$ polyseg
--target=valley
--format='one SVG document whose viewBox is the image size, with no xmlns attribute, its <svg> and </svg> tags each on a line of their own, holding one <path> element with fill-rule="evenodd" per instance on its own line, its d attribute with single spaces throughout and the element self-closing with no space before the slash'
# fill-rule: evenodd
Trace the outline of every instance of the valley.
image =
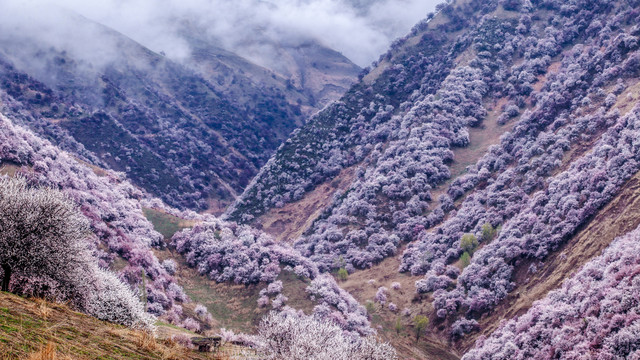
<svg viewBox="0 0 640 360">
<path fill-rule="evenodd" d="M 176 34 L 190 51 L 181 59 L 151 49 L 118 31 L 62 8 L 52 11 L 52 32 L 55 36 L 82 29 L 65 47 L 28 31 L 0 34 L 0 273 L 5 291 L 0 294 L 0 358 L 107 358 L 127 359 L 222 358 L 193 351 L 191 337 L 220 335 L 223 347 L 259 354 L 266 359 L 447 359 L 632 359 L 640 356 L 640 96 L 640 1 L 587 0 L 449 0 L 438 6 L 364 70 L 316 37 L 275 40 L 276 27 L 240 42 L 218 40 L 202 22 L 175 21 Z M 358 18 L 387 3 L 383 0 L 373 3 L 339 2 Z M 46 251 L 85 265 L 63 276 L 55 271 L 57 256 L 41 257 Z M 48 220 L 46 211 L 68 217 L 40 229 L 32 219 Z M 99 59 L 78 48 L 111 55 Z M 18 201 L 39 210 L 28 215 Z M 70 246 L 79 249 L 75 257 L 64 250 Z"/>
</svg>

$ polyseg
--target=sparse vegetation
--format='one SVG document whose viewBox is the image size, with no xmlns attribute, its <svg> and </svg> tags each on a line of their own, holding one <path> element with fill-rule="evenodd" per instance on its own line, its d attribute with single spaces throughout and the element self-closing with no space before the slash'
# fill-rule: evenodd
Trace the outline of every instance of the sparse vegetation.
<svg viewBox="0 0 640 360">
<path fill-rule="evenodd" d="M 465 251 L 461 256 L 460 259 L 460 264 L 462 269 L 466 268 L 470 263 L 471 261 L 471 257 L 469 253 Z"/>
<path fill-rule="evenodd" d="M 370 316 L 376 312 L 376 309 L 375 304 L 373 301 L 369 300 L 367 302 L 366 300 L 365 306 L 366 310 L 369 315 Z"/>
<path fill-rule="evenodd" d="M 494 239 L 498 232 L 498 229 L 496 229 L 489 223 L 485 223 L 482 227 L 482 242 L 485 243 L 491 242 Z"/>
<path fill-rule="evenodd" d="M 397 335 L 399 335 L 404 329 L 404 325 L 401 317 L 398 317 L 395 322 L 394 326 L 394 330 L 395 330 Z"/>
</svg>

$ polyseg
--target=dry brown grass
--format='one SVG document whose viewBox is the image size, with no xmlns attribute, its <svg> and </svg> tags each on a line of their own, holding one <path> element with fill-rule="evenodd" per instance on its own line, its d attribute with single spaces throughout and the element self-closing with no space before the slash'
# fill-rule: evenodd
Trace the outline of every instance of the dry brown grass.
<svg viewBox="0 0 640 360">
<path fill-rule="evenodd" d="M 160 351 L 161 355 L 161 359 L 166 360 L 178 360 L 185 359 L 190 351 L 184 347 L 170 339 L 166 339 L 162 341 L 162 346 Z"/>
<path fill-rule="evenodd" d="M 276 208 L 272 209 L 258 219 L 257 224 L 262 227 L 262 230 L 273 236 L 278 241 L 292 242 L 302 235 L 313 223 L 313 222 L 331 202 L 334 195 L 338 190 L 345 190 L 353 181 L 355 177 L 355 172 L 359 164 L 358 164 L 342 170 L 335 178 L 320 185 L 310 192 L 305 195 L 303 199 L 292 203 L 287 204 L 281 208 Z"/>
<path fill-rule="evenodd" d="M 71 310 L 64 305 L 57 304 L 38 299 L 26 299 L 10 294 L 0 292 L 0 360 L 11 359 L 50 359 L 63 360 L 72 359 L 77 360 L 107 358 L 116 360 L 133 359 L 165 359 L 169 360 L 186 359 L 209 359 L 206 354 L 200 354 L 172 343 L 156 339 L 151 334 L 132 331 L 124 327 L 101 321 Z"/>
<path fill-rule="evenodd" d="M 232 358 L 229 355 L 225 354 L 214 354 L 212 358 L 214 360 L 229 360 Z"/>
<path fill-rule="evenodd" d="M 633 108 L 640 98 L 640 84 L 637 80 L 633 79 L 633 83 L 629 84 L 625 91 L 617 97 L 617 101 L 614 107 L 620 110 L 621 117 L 625 115 Z"/>
<path fill-rule="evenodd" d="M 156 339 L 154 335 L 148 332 L 144 331 L 143 331 L 133 333 L 134 337 L 134 343 L 140 348 L 151 351 L 155 351 L 158 350 L 159 345 L 156 341 Z"/>
<path fill-rule="evenodd" d="M 41 318 L 46 321 L 49 317 L 52 311 L 52 309 L 48 301 L 47 301 L 43 299 L 36 299 L 34 300 L 37 305 L 37 311 Z"/>
<path fill-rule="evenodd" d="M 7 175 L 11 177 L 15 176 L 15 175 L 21 168 L 18 166 L 11 164 L 3 163 L 0 167 L 0 175 Z"/>
<path fill-rule="evenodd" d="M 29 355 L 28 360 L 73 360 L 72 356 L 62 355 L 58 354 L 55 343 L 49 342 L 39 350 Z"/>
<path fill-rule="evenodd" d="M 57 360 L 58 358 L 55 344 L 54 344 L 50 342 L 40 350 L 31 354 L 30 355 L 28 359 L 31 360 Z"/>
</svg>

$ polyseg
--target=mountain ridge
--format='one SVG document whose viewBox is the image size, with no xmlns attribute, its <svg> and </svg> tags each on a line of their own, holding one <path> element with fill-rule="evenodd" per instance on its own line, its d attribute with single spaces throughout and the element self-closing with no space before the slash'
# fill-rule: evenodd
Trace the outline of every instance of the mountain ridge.
<svg viewBox="0 0 640 360">
<path fill-rule="evenodd" d="M 210 56 L 192 58 L 182 65 L 155 53 L 114 31 L 84 18 L 63 13 L 69 20 L 69 26 L 85 29 L 88 37 L 104 38 L 105 46 L 91 45 L 104 53 L 118 49 L 114 54 L 99 60 L 63 50 L 65 46 L 83 47 L 91 39 L 71 37 L 71 44 L 45 50 L 26 33 L 18 44 L 15 39 L 4 40 L 5 91 L 12 86 L 11 82 L 26 72 L 28 81 L 45 82 L 27 86 L 45 89 L 56 97 L 54 106 L 58 111 L 45 110 L 45 115 L 60 116 L 60 104 L 80 110 L 74 118 L 88 118 L 95 124 L 102 124 L 100 138 L 107 140 L 117 136 L 123 144 L 92 141 L 93 134 L 85 134 L 81 121 L 54 121 L 50 124 L 38 124 L 32 128 L 63 134 L 69 144 L 64 146 L 70 150 L 78 149 L 78 142 L 95 155 L 84 158 L 99 165 L 127 173 L 137 184 L 175 206 L 204 209 L 221 202 L 211 210 L 217 212 L 241 190 L 269 155 L 291 131 L 302 123 L 303 116 L 330 99 L 354 78 L 359 69 L 337 53 L 332 53 L 335 69 L 345 68 L 331 78 L 312 81 L 339 86 L 325 94 L 322 86 L 316 90 L 290 86 L 286 78 L 250 63 L 231 53 L 202 42 L 202 48 L 223 56 L 224 61 Z M 25 94 L 15 93 L 23 85 L 15 84 L 13 95 L 24 99 Z M 22 112 L 34 111 L 28 98 Z M 326 67 L 318 73 L 334 71 L 332 67 Z M 187 147 L 178 145 L 179 140 L 189 143 Z M 22 101 L 13 97 L 14 107 Z M 35 118 L 43 116 L 35 110 Z M 52 100 L 48 95 L 41 101 Z"/>
</svg>

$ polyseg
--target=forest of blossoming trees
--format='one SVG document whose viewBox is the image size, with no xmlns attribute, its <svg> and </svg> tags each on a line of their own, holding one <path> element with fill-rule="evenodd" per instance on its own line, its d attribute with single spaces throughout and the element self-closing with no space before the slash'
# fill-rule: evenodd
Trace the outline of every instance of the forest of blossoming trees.
<svg viewBox="0 0 640 360">
<path fill-rule="evenodd" d="M 615 109 L 610 109 L 619 94 L 625 89 L 624 79 L 637 76 L 640 70 L 637 36 L 625 34 L 622 26 L 625 22 L 633 35 L 638 32 L 636 11 L 630 7 L 609 20 L 603 12 L 583 15 L 590 19 L 600 15 L 603 27 L 620 29 L 618 36 L 605 31 L 590 31 L 585 43 L 566 53 L 557 73 L 535 97 L 535 107 L 521 116 L 512 133 L 504 136 L 499 147 L 495 147 L 465 176 L 456 180 L 449 188 L 448 195 L 455 199 L 482 183 L 486 185 L 467 196 L 460 208 L 433 232 L 423 233 L 420 240 L 404 252 L 401 269 L 416 274 L 428 272 L 426 284 L 436 282 L 428 279 L 442 275 L 442 270 L 434 269 L 434 264 L 450 264 L 460 256 L 459 240 L 464 233 L 476 233 L 480 239 L 482 224 L 501 225 L 502 230 L 495 240 L 485 245 L 474 254 L 469 265 L 457 279 L 455 290 L 447 289 L 453 281 L 441 281 L 435 286 L 417 291 L 434 291 L 434 305 L 439 317 L 455 316 L 463 308 L 469 318 L 461 320 L 459 324 L 473 323 L 472 318 L 490 310 L 498 304 L 512 288 L 511 280 L 514 268 L 523 260 L 542 260 L 564 242 L 588 219 L 614 195 L 624 182 L 639 170 L 637 161 L 640 154 L 636 144 L 639 108 L 635 107 L 623 116 Z M 598 139 L 589 151 L 568 165 L 563 163 L 565 153 L 571 149 L 571 144 Z M 578 16 L 568 13 L 567 21 L 575 22 Z M 451 333 L 460 334 L 455 323 Z M 609 96 L 603 89 L 612 89 Z"/>
<path fill-rule="evenodd" d="M 464 356 L 464 360 L 483 359 L 528 359 L 537 358 L 588 359 L 634 359 L 640 355 L 640 277 L 636 276 L 640 273 L 640 230 L 637 229 L 617 239 L 598 257 L 592 260 L 574 276 L 566 281 L 561 288 L 550 292 L 544 299 L 537 302 L 525 314 L 502 324 L 490 337 L 478 339 L 475 348 Z"/>
<path fill-rule="evenodd" d="M 155 232 L 148 221 L 143 217 L 140 205 L 141 193 L 125 181 L 110 172 L 101 177 L 68 155 L 2 117 L 0 157 L 4 163 L 19 167 L 18 173 L 33 185 L 58 188 L 77 204 L 93 234 L 88 244 L 96 262 L 95 277 L 100 280 L 94 286 L 111 290 L 88 304 L 77 307 L 104 319 L 133 325 L 131 313 L 112 313 L 123 305 L 117 301 L 129 301 L 131 311 L 148 325 L 137 298 L 125 296 L 130 290 L 111 274 L 97 267 L 106 268 L 117 256 L 126 260 L 128 265 L 120 271 L 119 278 L 138 289 L 143 282 L 142 276 L 147 277 L 146 286 L 147 309 L 150 313 L 191 329 L 200 329 L 193 319 L 183 316 L 181 304 L 189 299 L 173 278 L 176 262 L 168 259 L 160 264 L 151 249 L 166 247 L 161 235 Z M 184 254 L 187 262 L 217 282 L 256 283 L 268 283 L 259 302 L 272 298 L 272 309 L 285 309 L 286 298 L 281 294 L 282 282 L 275 280 L 283 268 L 302 278 L 313 279 L 307 290 L 309 298 L 316 302 L 314 313 L 319 319 L 329 319 L 339 327 L 356 335 L 369 335 L 373 333 L 365 309 L 347 292 L 339 287 L 331 276 L 319 275 L 316 265 L 289 246 L 275 243 L 271 237 L 250 227 L 222 222 L 214 218 L 173 210 L 175 214 L 199 219 L 206 222 L 174 235 L 172 242 L 178 252 Z M 11 288 L 16 292 L 28 295 L 34 287 L 25 282 L 20 282 Z M 206 309 L 201 309 L 202 317 L 206 317 Z M 51 297 L 46 293 L 36 293 L 40 296 Z M 144 202 L 158 205 L 157 200 Z"/>
<path fill-rule="evenodd" d="M 316 185 L 350 166 L 356 166 L 356 178 L 346 190 L 337 192 L 332 203 L 295 244 L 301 254 L 313 260 L 322 272 L 344 267 L 349 273 L 369 267 L 397 253 L 399 247 L 408 242 L 399 271 L 426 276 L 415 283 L 418 294 L 431 294 L 437 319 L 449 321 L 452 340 L 478 328 L 476 319 L 495 308 L 514 287 L 513 274 L 519 264 L 541 262 L 564 243 L 607 202 L 639 168 L 638 105 L 621 113 L 615 104 L 634 99 L 626 91 L 640 76 L 639 1 L 536 1 L 474 2 L 460 7 L 450 23 L 420 39 L 440 51 L 434 55 L 425 50 L 421 57 L 383 55 L 380 61 L 394 61 L 373 84 L 362 83 L 353 88 L 334 108 L 319 114 L 284 144 L 227 214 L 232 218 L 250 222 L 254 216 L 302 197 Z M 434 200 L 431 192 L 450 178 L 455 148 L 469 145 L 469 128 L 481 126 L 488 113 L 487 103 L 501 99 L 498 124 L 510 124 L 511 129 L 462 175 L 452 180 L 446 192 Z M 459 245 L 464 234 L 472 234 L 479 243 L 467 252 Z M 446 33 L 461 30 L 452 46 L 443 52 L 442 41 Z M 480 14 L 493 11 L 498 5 L 512 14 L 502 17 Z M 461 64 L 454 61 L 464 50 L 475 55 Z M 411 35 L 393 46 L 398 50 Z M 461 271 L 457 262 L 464 257 L 465 266 Z M 413 34 L 428 26 L 418 25 Z M 535 263 L 528 270 L 535 273 Z"/>
<path fill-rule="evenodd" d="M 317 304 L 312 312 L 321 319 L 330 319 L 346 331 L 364 335 L 373 334 L 365 309 L 347 292 L 339 287 L 334 278 L 326 274 L 320 275 L 317 266 L 311 261 L 289 246 L 275 243 L 272 237 L 247 226 L 239 226 L 234 223 L 215 221 L 202 224 L 175 234 L 171 240 L 177 251 L 184 255 L 189 265 L 193 266 L 201 273 L 218 282 L 232 282 L 245 284 L 260 283 L 269 284 L 260 293 L 257 306 L 266 307 L 272 297 L 271 307 L 277 310 L 283 308 L 288 298 L 281 294 L 283 286 L 282 281 L 276 280 L 281 270 L 292 272 L 299 278 L 312 280 L 306 290 L 310 298 Z"/>
<path fill-rule="evenodd" d="M 46 141 L 42 140 L 29 131 L 14 125 L 7 118 L 0 116 L 0 158 L 3 164 L 8 164 L 18 167 L 18 173 L 34 186 L 41 186 L 59 189 L 77 204 L 79 210 L 88 220 L 92 236 L 88 238 L 88 245 L 97 265 L 105 269 L 118 257 L 125 259 L 128 265 L 120 271 L 120 279 L 137 288 L 142 282 L 142 273 L 148 278 L 146 291 L 149 313 L 156 315 L 162 315 L 169 311 L 180 311 L 179 303 L 187 300 L 185 293 L 154 255 L 152 251 L 153 246 L 165 246 L 162 237 L 143 216 L 139 201 L 143 193 L 114 173 L 109 172 L 102 176 L 98 176 L 87 166 L 80 163 L 69 155 L 59 150 Z"/>
</svg>

